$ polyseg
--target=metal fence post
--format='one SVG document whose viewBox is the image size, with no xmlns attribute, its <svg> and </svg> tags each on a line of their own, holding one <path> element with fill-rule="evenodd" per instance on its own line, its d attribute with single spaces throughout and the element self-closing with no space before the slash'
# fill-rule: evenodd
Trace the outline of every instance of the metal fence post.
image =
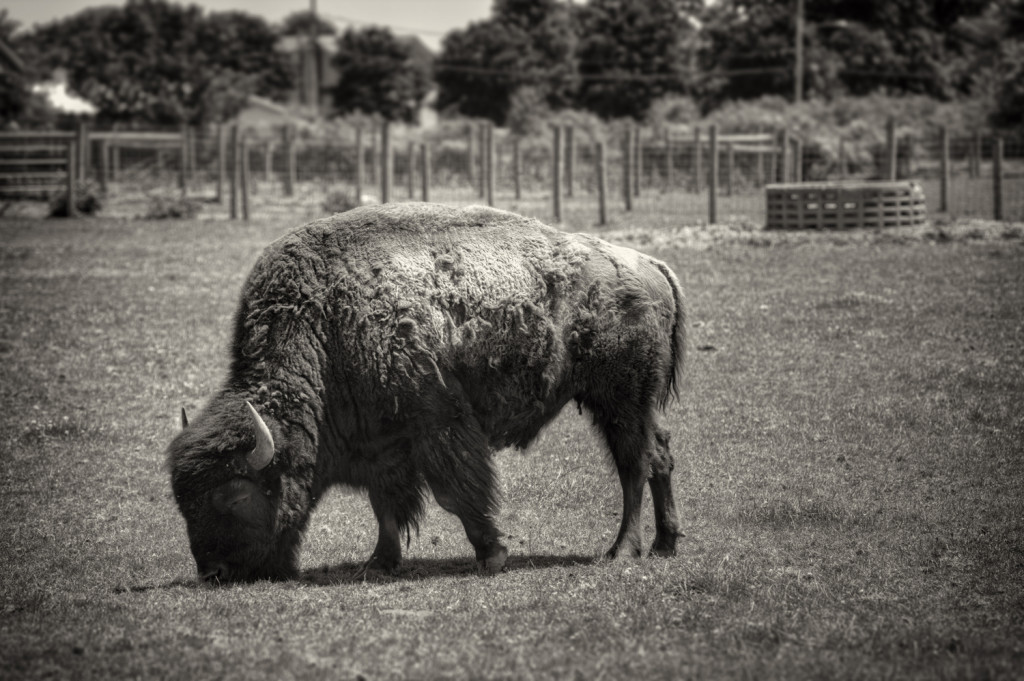
<svg viewBox="0 0 1024 681">
<path fill-rule="evenodd" d="M 596 143 L 597 186 L 599 207 L 599 225 L 603 225 L 607 224 L 606 170 L 605 144 L 602 140 Z"/>
</svg>

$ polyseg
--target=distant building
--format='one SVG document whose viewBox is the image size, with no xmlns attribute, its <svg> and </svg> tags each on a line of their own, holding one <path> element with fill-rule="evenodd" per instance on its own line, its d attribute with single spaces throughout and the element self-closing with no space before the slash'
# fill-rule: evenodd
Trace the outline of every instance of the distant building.
<svg viewBox="0 0 1024 681">
<path fill-rule="evenodd" d="M 311 124 L 309 110 L 299 105 L 284 105 L 256 95 L 250 95 L 247 99 L 245 106 L 241 109 L 235 119 L 236 123 L 242 128 L 265 130 L 282 126 L 293 125 L 300 128 Z"/>
<path fill-rule="evenodd" d="M 91 116 L 97 114 L 97 107 L 90 102 L 72 93 L 67 90 L 67 75 L 65 70 L 57 67 L 49 80 L 38 83 L 32 86 L 32 92 L 42 96 L 53 109 L 62 114 L 69 114 L 77 116 Z"/>
</svg>

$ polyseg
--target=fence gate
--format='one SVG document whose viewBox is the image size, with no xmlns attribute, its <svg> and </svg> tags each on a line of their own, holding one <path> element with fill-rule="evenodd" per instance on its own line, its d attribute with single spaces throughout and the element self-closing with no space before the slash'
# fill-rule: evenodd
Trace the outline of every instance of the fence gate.
<svg viewBox="0 0 1024 681">
<path fill-rule="evenodd" d="M 72 215 L 75 211 L 75 203 L 73 199 L 76 170 L 77 139 L 75 133 L 50 131 L 20 131 L 16 132 L 0 132 L 0 201 L 27 199 L 44 199 L 57 192 L 66 191 L 69 197 L 68 208 Z"/>
</svg>

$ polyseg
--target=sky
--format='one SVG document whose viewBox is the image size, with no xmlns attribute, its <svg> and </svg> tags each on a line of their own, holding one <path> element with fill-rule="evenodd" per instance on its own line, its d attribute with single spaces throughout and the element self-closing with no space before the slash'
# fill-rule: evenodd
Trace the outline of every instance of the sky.
<svg viewBox="0 0 1024 681">
<path fill-rule="evenodd" d="M 436 51 L 444 34 L 450 30 L 490 16 L 493 0 L 174 0 L 182 4 L 196 4 L 208 11 L 240 10 L 261 16 L 270 22 L 277 22 L 293 12 L 309 10 L 311 1 L 315 1 L 318 14 L 331 21 L 341 29 L 351 26 L 358 28 L 368 25 L 381 25 L 390 27 L 394 33 L 401 35 L 415 34 L 419 36 L 427 46 Z M 125 4 L 118 0 L 3 0 L 0 4 L 7 11 L 10 18 L 20 23 L 23 29 L 38 23 L 44 23 L 76 13 L 88 7 Z"/>
</svg>

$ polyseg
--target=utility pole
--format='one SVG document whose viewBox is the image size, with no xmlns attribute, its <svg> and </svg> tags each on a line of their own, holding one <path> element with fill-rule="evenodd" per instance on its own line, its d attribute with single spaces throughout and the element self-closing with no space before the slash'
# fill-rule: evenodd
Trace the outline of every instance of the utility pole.
<svg viewBox="0 0 1024 681">
<path fill-rule="evenodd" d="M 309 57 L 306 61 L 307 99 L 314 116 L 319 116 L 319 99 L 320 98 L 318 77 L 319 65 L 317 38 L 317 0 L 310 0 L 310 11 L 308 35 L 309 39 Z"/>
<path fill-rule="evenodd" d="M 794 83 L 794 104 L 802 103 L 804 88 L 804 30 L 805 0 L 795 0 L 795 60 Z"/>
</svg>

